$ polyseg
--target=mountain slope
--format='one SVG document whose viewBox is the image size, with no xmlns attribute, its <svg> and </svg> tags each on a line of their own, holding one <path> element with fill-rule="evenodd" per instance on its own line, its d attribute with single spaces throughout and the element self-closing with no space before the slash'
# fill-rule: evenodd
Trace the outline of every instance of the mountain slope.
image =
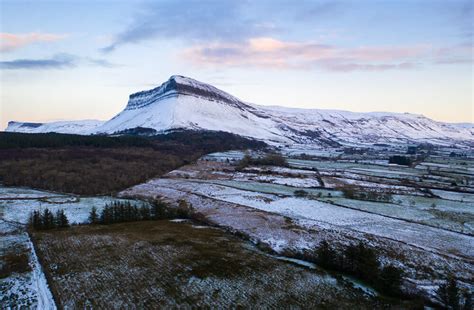
<svg viewBox="0 0 474 310">
<path fill-rule="evenodd" d="M 44 123 L 21 122 L 11 121 L 9 122 L 6 131 L 14 132 L 33 133 L 41 133 L 52 132 L 70 134 L 90 134 L 94 132 L 97 127 L 101 126 L 105 122 L 96 120 L 82 120 L 78 121 L 63 121 Z"/>
<path fill-rule="evenodd" d="M 32 130 L 27 126 L 16 123 L 9 124 L 8 131 L 26 131 L 31 132 L 65 130 L 72 130 L 85 134 L 114 134 L 137 128 L 147 128 L 159 132 L 177 129 L 198 129 L 226 131 L 253 138 L 281 143 L 315 143 L 332 146 L 341 145 L 354 145 L 380 143 L 398 143 L 427 142 L 446 145 L 455 144 L 474 145 L 474 126 L 452 124 L 437 122 L 420 115 L 378 112 L 370 113 L 359 113 L 333 110 L 301 109 L 261 106 L 246 103 L 210 85 L 183 76 L 173 76 L 157 88 L 132 94 L 125 109 L 112 119 L 102 124 L 98 123 L 86 125 L 75 122 L 68 127 L 64 124 L 44 124 Z"/>
</svg>

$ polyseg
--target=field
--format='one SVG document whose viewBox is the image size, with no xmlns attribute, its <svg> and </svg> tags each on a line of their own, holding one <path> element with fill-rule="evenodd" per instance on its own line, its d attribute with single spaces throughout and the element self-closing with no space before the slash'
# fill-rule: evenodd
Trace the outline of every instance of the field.
<svg viewBox="0 0 474 310">
<path fill-rule="evenodd" d="M 22 306 L 27 308 L 52 309 L 56 307 L 45 276 L 27 231 L 26 226 L 30 213 L 35 210 L 43 211 L 47 208 L 51 211 L 55 212 L 60 209 L 64 209 L 67 216 L 72 224 L 79 224 L 87 222 L 89 212 L 94 205 L 99 211 L 108 203 L 118 200 L 108 196 L 94 197 L 84 197 L 22 188 L 0 187 L 0 263 L 1 271 L 0 282 L 1 302 L 2 306 L 15 308 Z"/>
<path fill-rule="evenodd" d="M 172 203 L 185 198 L 208 222 L 243 234 L 255 242 L 288 256 L 309 255 L 324 239 L 339 248 L 360 240 L 369 244 L 383 253 L 383 262 L 401 266 L 405 273 L 403 288 L 406 292 L 419 294 L 436 302 L 436 289 L 451 274 L 455 275 L 464 290 L 473 290 L 471 280 L 474 275 L 474 219 L 472 159 L 461 161 L 452 161 L 449 172 L 427 169 L 433 161 L 430 157 L 412 167 L 390 165 L 387 161 L 377 157 L 361 163 L 345 159 L 321 158 L 303 159 L 288 158 L 289 167 L 261 166 L 251 166 L 235 171 L 236 163 L 244 156 L 242 152 L 208 154 L 195 164 L 182 167 L 169 173 L 160 179 L 155 179 L 122 192 L 120 196 L 145 198 L 160 196 Z M 357 193 L 374 192 L 373 199 L 348 198 L 348 189 Z M 262 156 L 254 152 L 252 156 Z"/>
<path fill-rule="evenodd" d="M 11 223 L 6 222 L 2 220 L 0 223 L 0 237 L 1 241 L 0 252 L 0 303 L 3 309 L 35 308 L 42 309 L 56 309 L 52 295 L 49 290 L 47 282 L 29 237 L 25 231 L 24 227 Z"/>
<path fill-rule="evenodd" d="M 259 305 L 263 307 L 330 308 L 362 308 L 407 307 L 412 301 L 395 304 L 366 283 L 361 284 L 340 271 L 325 271 L 314 264 L 322 241 L 326 241 L 338 252 L 361 242 L 376 252 L 381 267 L 392 265 L 404 271 L 401 286 L 404 297 L 416 296 L 433 305 L 441 304 L 438 289 L 450 277 L 454 277 L 462 293 L 473 291 L 474 265 L 474 161 L 472 157 L 450 158 L 443 153 L 427 156 L 407 166 L 389 164 L 385 153 L 374 153 L 352 157 L 341 150 L 331 157 L 322 150 L 310 155 L 292 150 L 284 155 L 287 161 L 283 166 L 251 164 L 242 167 L 239 163 L 246 153 L 235 151 L 208 154 L 195 162 L 122 191 L 117 195 L 82 196 L 20 187 L 0 187 L 0 255 L 2 304 L 49 309 L 57 307 L 80 308 L 91 306 L 96 308 L 165 307 L 222 307 Z M 191 206 L 198 221 L 150 221 L 104 226 L 87 224 L 90 210 L 95 206 L 99 213 L 108 202 L 121 201 L 142 205 L 157 197 L 175 207 L 183 200 Z M 47 209 L 55 212 L 62 209 L 72 224 L 81 224 L 67 229 L 33 232 L 33 243 L 25 227 L 31 211 Z M 250 151 L 252 157 L 265 156 L 261 151 Z"/>
<path fill-rule="evenodd" d="M 356 288 L 349 282 L 335 278 L 324 272 L 277 259 L 259 251 L 255 246 L 218 229 L 195 225 L 186 222 L 153 221 L 138 223 L 116 224 L 108 226 L 83 226 L 57 232 L 35 233 L 36 243 L 52 280 L 52 288 L 59 298 L 62 307 L 82 308 L 91 306 L 95 308 L 113 308 L 212 307 L 222 308 L 235 307 L 252 307 L 337 308 L 341 309 L 364 308 L 380 308 L 388 306 L 387 302 Z"/>
</svg>

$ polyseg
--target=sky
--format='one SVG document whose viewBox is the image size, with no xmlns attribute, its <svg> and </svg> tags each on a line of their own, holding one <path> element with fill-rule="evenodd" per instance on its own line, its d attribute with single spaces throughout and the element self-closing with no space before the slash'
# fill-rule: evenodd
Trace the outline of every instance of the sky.
<svg viewBox="0 0 474 310">
<path fill-rule="evenodd" d="M 335 109 L 365 112 L 372 111 L 405 112 L 421 114 L 439 121 L 454 122 L 474 122 L 473 75 L 473 2 L 468 0 L 369 0 L 338 1 L 281 0 L 228 0 L 84 1 L 0 0 L 0 131 L 12 120 L 37 122 L 86 119 L 110 119 L 124 108 L 131 93 L 156 87 L 175 74 L 187 76 L 213 85 L 247 102 L 264 105 L 277 105 L 302 108 Z"/>
</svg>

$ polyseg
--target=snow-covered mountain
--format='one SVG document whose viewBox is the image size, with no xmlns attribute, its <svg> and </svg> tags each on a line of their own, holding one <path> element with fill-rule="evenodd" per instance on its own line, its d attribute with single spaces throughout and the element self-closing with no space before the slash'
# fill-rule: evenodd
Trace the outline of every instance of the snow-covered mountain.
<svg viewBox="0 0 474 310">
<path fill-rule="evenodd" d="M 398 143 L 427 142 L 446 145 L 454 144 L 474 145 L 474 126 L 452 124 L 434 121 L 421 115 L 377 112 L 369 113 L 359 113 L 334 110 L 302 109 L 262 106 L 246 103 L 210 85 L 182 76 L 172 76 L 168 81 L 153 89 L 132 94 L 125 109 L 109 121 L 102 123 L 97 121 L 77 122 L 66 122 L 38 124 L 10 122 L 7 131 L 31 132 L 46 132 L 50 131 L 89 134 L 113 134 L 140 128 L 154 129 L 157 133 L 175 129 L 218 130 L 269 141 L 284 143 L 316 143 L 326 145 L 353 145 L 383 143 Z"/>
<path fill-rule="evenodd" d="M 105 121 L 93 120 L 82 120 L 78 121 L 62 121 L 43 123 L 22 122 L 12 121 L 9 122 L 6 131 L 14 132 L 33 133 L 42 133 L 51 132 L 73 134 L 89 134 L 94 133 L 96 128 L 102 125 Z"/>
</svg>

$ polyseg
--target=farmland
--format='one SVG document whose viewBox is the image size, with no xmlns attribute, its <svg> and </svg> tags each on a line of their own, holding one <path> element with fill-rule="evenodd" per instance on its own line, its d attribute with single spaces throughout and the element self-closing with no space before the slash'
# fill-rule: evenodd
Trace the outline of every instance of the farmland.
<svg viewBox="0 0 474 310">
<path fill-rule="evenodd" d="M 159 179 L 155 179 L 122 192 L 121 197 L 162 197 L 172 203 L 184 198 L 211 223 L 238 232 L 278 253 L 296 257 L 310 253 L 324 240 L 341 248 L 358 240 L 369 244 L 381 252 L 385 263 L 401 266 L 405 273 L 403 287 L 405 292 L 419 294 L 436 302 L 436 288 L 453 273 L 464 290 L 472 290 L 471 280 L 474 275 L 474 211 L 472 204 L 474 197 L 473 158 L 457 159 L 447 159 L 448 164 L 440 165 L 438 156 L 427 157 L 411 166 L 389 165 L 386 155 L 373 156 L 368 159 L 351 160 L 348 156 L 299 158 L 287 153 L 287 167 L 265 166 L 252 166 L 236 169 L 238 163 L 246 154 L 234 151 L 207 155 L 195 164 L 182 167 Z M 253 152 L 252 156 L 265 156 Z M 357 197 L 360 192 L 366 196 Z"/>
<path fill-rule="evenodd" d="M 390 165 L 384 152 L 352 159 L 341 150 L 336 158 L 317 151 L 313 156 L 292 151 L 284 154 L 286 161 L 282 166 L 251 164 L 242 167 L 240 161 L 246 154 L 241 151 L 212 153 L 159 177 L 123 190 L 116 196 L 84 196 L 15 187 L 0 187 L 1 262 L 3 273 L 0 283 L 3 304 L 29 306 L 82 308 L 91 306 L 121 308 L 136 305 L 149 308 L 183 306 L 250 306 L 249 302 L 263 306 L 349 308 L 356 306 L 360 308 L 406 307 L 421 298 L 432 305 L 440 305 L 439 287 L 454 275 L 462 295 L 471 291 L 474 274 L 474 182 L 473 161 L 471 157 L 453 159 L 443 155 L 429 156 L 409 166 Z M 404 272 L 400 287 L 405 298 L 416 300 L 395 302 L 367 283 L 360 283 L 342 272 L 324 269 L 319 266 L 316 253 L 323 242 L 327 242 L 337 252 L 343 252 L 350 246 L 362 244 L 375 251 L 380 267 L 395 266 Z M 183 201 L 192 207 L 195 220 L 166 220 L 106 225 L 88 225 L 90 211 L 94 206 L 100 214 L 104 206 L 113 202 L 147 205 L 157 198 L 175 208 Z M 54 213 L 62 209 L 74 227 L 49 231 L 27 231 L 26 226 L 31 211 L 47 209 Z M 249 152 L 252 157 L 267 156 L 262 151 Z"/>
<path fill-rule="evenodd" d="M 178 305 L 182 307 L 228 307 L 237 305 L 243 307 L 258 305 L 264 307 L 326 307 L 351 308 L 355 305 L 365 308 L 387 306 L 387 303 L 356 288 L 349 282 L 336 278 L 318 269 L 313 270 L 268 256 L 254 246 L 218 229 L 197 225 L 187 222 L 153 221 L 152 222 L 119 224 L 107 226 L 82 226 L 59 232 L 34 234 L 39 251 L 43 256 L 52 279 L 52 289 L 56 291 L 62 306 L 70 308 L 98 307 L 126 308 L 136 306 L 140 308 L 173 307 Z"/>
<path fill-rule="evenodd" d="M 270 306 L 280 305 L 332 307 L 349 308 L 355 304 L 363 308 L 376 308 L 399 304 L 383 298 L 353 280 L 334 275 L 306 262 L 270 255 L 253 244 L 222 230 L 189 221 L 153 221 L 110 225 L 78 226 L 66 229 L 43 232 L 33 232 L 34 248 L 26 229 L 27 216 L 32 210 L 63 209 L 73 223 L 82 224 L 87 222 L 87 217 L 92 207 L 100 209 L 115 199 L 111 197 L 81 197 L 21 188 L 0 188 L 4 198 L 0 204 L 2 243 L 2 265 L 7 267 L 10 261 L 5 258 L 13 253 L 24 254 L 27 261 L 24 270 L 15 269 L 3 275 L 0 284 L 3 305 L 48 308 L 62 307 L 81 308 L 88 306 L 99 307 L 111 306 L 116 308 L 138 305 L 146 307 L 199 305 L 203 307 L 218 304 L 222 306 L 259 304 Z M 124 200 L 133 203 L 144 203 L 138 201 Z"/>
</svg>

